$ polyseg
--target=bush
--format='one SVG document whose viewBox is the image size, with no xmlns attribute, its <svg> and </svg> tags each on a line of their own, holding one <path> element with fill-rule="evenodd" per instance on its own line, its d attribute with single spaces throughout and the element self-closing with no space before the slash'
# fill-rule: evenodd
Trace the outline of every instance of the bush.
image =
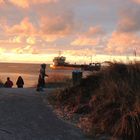
<svg viewBox="0 0 140 140">
<path fill-rule="evenodd" d="M 140 137 L 140 63 L 132 63 L 127 65 L 119 63 L 114 63 L 102 71 L 93 74 L 86 78 L 82 80 L 80 84 L 74 87 L 65 89 L 57 94 L 57 105 L 60 107 L 67 108 L 67 112 L 80 113 L 76 110 L 83 109 L 81 113 L 85 115 L 80 119 L 78 126 L 86 132 L 91 135 L 104 134 L 108 134 L 114 137 L 120 137 L 124 140 L 138 140 Z M 87 111 L 80 107 L 87 107 L 88 111 Z"/>
</svg>

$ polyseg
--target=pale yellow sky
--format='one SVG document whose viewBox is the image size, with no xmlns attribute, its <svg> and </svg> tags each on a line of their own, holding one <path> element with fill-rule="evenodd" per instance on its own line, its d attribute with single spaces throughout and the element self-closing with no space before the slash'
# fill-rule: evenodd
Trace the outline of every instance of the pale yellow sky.
<svg viewBox="0 0 140 140">
<path fill-rule="evenodd" d="M 93 62 L 99 62 L 110 61 L 115 62 L 113 61 L 121 62 L 125 62 L 125 63 L 129 62 L 140 61 L 140 57 L 130 56 L 119 56 L 103 55 L 93 55 L 92 57 L 90 56 L 77 56 L 75 60 L 75 56 L 67 55 L 63 55 L 66 56 L 67 56 L 66 59 L 67 62 L 72 63 L 78 63 L 80 64 L 85 63 L 87 64 Z M 20 63 L 20 62 L 25 63 L 45 63 L 52 64 L 52 61 L 55 56 L 58 56 L 54 54 L 40 54 L 42 55 L 38 54 L 34 55 L 30 54 L 19 54 L 7 53 L 5 54 L 1 54 L 0 56 L 0 60 L 1 60 L 0 62 L 15 62 Z"/>
</svg>

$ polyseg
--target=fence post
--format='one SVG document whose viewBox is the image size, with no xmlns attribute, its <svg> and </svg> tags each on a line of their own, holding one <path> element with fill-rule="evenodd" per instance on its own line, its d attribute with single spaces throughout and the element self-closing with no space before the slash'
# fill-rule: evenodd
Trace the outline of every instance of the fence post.
<svg viewBox="0 0 140 140">
<path fill-rule="evenodd" d="M 77 85 L 80 84 L 80 83 L 82 79 L 83 75 L 82 71 L 76 70 L 75 69 L 72 73 L 72 75 L 73 85 Z"/>
</svg>

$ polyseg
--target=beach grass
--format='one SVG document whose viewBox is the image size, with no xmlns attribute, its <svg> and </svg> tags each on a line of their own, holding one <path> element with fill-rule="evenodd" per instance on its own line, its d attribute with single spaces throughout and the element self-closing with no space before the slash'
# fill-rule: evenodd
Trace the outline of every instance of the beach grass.
<svg viewBox="0 0 140 140">
<path fill-rule="evenodd" d="M 72 84 L 72 80 L 71 77 L 63 74 L 64 75 L 60 74 L 53 74 L 49 75 L 49 76 L 46 80 L 46 87 L 49 88 L 50 87 L 55 88 L 59 87 L 57 88 L 68 87 Z"/>
<path fill-rule="evenodd" d="M 78 127 L 83 128 L 84 132 L 91 136 L 108 135 L 112 137 L 116 137 L 125 140 L 139 140 L 140 136 L 140 62 L 134 62 L 129 64 L 117 63 L 113 63 L 105 69 L 98 72 L 92 74 L 86 78 L 82 79 L 82 81 L 77 85 L 72 87 L 68 87 L 62 90 L 58 90 L 49 97 L 49 101 L 57 108 L 61 111 L 60 115 L 66 114 L 70 119 L 76 114 L 81 114 L 81 117 L 79 117 Z"/>
</svg>

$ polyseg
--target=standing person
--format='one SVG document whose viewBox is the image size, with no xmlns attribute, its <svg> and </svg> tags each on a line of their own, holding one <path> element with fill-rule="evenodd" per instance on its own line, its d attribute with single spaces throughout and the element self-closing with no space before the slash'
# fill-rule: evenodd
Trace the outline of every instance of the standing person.
<svg viewBox="0 0 140 140">
<path fill-rule="evenodd" d="M 43 89 L 45 86 L 45 76 L 49 77 L 48 76 L 48 74 L 47 76 L 45 72 L 46 66 L 46 64 L 41 64 L 41 66 L 39 74 L 38 82 L 37 87 L 37 91 L 43 91 Z"/>
<path fill-rule="evenodd" d="M 24 82 L 23 78 L 20 76 L 19 76 L 17 80 L 16 84 L 18 88 L 23 88 Z"/>
<path fill-rule="evenodd" d="M 13 84 L 13 82 L 9 79 L 11 78 L 7 77 L 7 81 L 5 82 L 4 86 L 8 88 L 12 88 Z"/>
</svg>

